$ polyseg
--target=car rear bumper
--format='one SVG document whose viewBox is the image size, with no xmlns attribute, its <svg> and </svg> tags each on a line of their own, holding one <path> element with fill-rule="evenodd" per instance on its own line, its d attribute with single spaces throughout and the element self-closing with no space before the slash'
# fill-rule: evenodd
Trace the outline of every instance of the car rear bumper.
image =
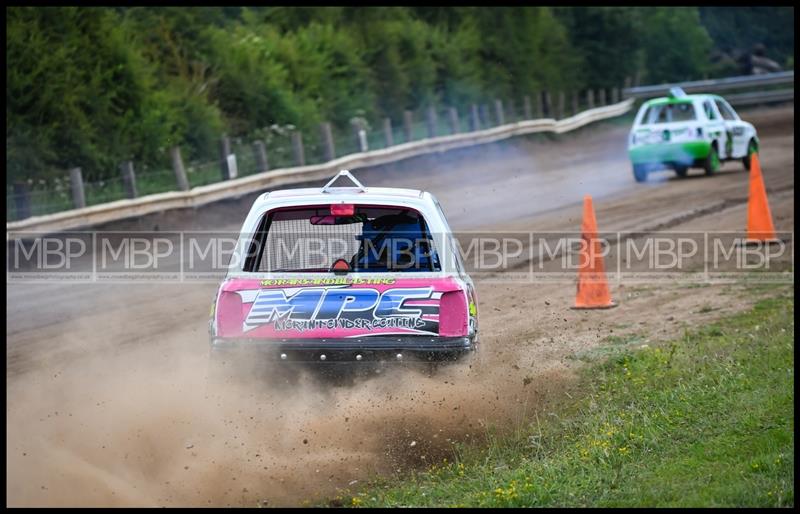
<svg viewBox="0 0 800 514">
<path fill-rule="evenodd" d="M 251 355 L 257 358 L 269 360 L 308 361 L 361 361 L 418 359 L 427 360 L 456 358 L 476 349 L 476 340 L 471 337 L 405 336 L 376 336 L 371 337 L 332 339 L 251 339 L 243 338 L 233 339 L 219 338 L 211 340 L 211 352 L 218 355 Z"/>
<path fill-rule="evenodd" d="M 629 154 L 631 161 L 635 164 L 647 164 L 670 163 L 679 164 L 689 166 L 707 157 L 711 146 L 710 142 L 706 141 L 691 141 L 693 142 L 669 143 L 665 143 L 646 145 L 636 147 L 629 149 Z"/>
</svg>

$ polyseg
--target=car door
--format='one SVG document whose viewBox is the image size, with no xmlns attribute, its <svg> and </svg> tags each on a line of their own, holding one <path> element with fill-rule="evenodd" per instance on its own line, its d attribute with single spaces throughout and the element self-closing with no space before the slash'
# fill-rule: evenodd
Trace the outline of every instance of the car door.
<svg viewBox="0 0 800 514">
<path fill-rule="evenodd" d="M 732 150 L 731 146 L 732 140 L 731 135 L 728 131 L 723 118 L 714 103 L 709 99 L 705 99 L 702 104 L 703 110 L 708 121 L 706 130 L 712 141 L 717 141 L 719 157 L 722 159 L 729 158 L 730 154 Z"/>
<path fill-rule="evenodd" d="M 725 126 L 725 130 L 728 135 L 730 152 L 726 151 L 726 158 L 739 158 L 745 156 L 747 150 L 748 140 L 748 136 L 745 124 L 740 119 L 731 106 L 724 100 L 720 98 L 715 98 L 714 102 L 723 120 Z"/>
</svg>

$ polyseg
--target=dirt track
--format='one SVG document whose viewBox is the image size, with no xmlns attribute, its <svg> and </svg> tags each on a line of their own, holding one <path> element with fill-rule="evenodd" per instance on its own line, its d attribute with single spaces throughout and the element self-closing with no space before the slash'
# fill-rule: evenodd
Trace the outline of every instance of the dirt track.
<svg viewBox="0 0 800 514">
<path fill-rule="evenodd" d="M 547 401 L 571 380 L 576 356 L 592 350 L 611 334 L 642 334 L 644 340 L 677 334 L 683 328 L 750 305 L 752 299 L 735 294 L 736 286 L 683 287 L 612 283 L 612 292 L 621 305 L 612 311 L 570 311 L 574 285 L 501 284 L 478 282 L 482 344 L 488 350 L 479 366 L 454 366 L 431 378 L 398 369 L 345 388 L 324 387 L 305 377 L 296 386 L 244 391 L 239 401 L 223 400 L 205 390 L 206 321 L 214 284 L 116 285 L 7 285 L 7 492 L 9 505 L 217 505 L 294 504 L 377 473 L 390 473 L 446 455 L 451 442 L 480 437 L 486 426 L 511 427 L 533 411 L 547 413 Z M 355 173 L 366 184 L 428 189 L 437 195 L 455 230 L 578 230 L 583 194 L 593 194 L 601 230 L 663 229 L 678 230 L 742 230 L 746 221 L 747 175 L 738 163 L 728 163 L 716 177 L 693 176 L 677 181 L 666 171 L 644 186 L 633 181 L 625 153 L 626 125 L 607 124 L 552 141 L 528 139 L 436 155 Z M 793 106 L 741 113 L 757 127 L 762 140 L 761 157 L 776 229 L 793 232 L 794 159 Z M 104 228 L 150 230 L 237 229 L 252 200 L 220 203 L 194 213 L 190 211 L 150 216 Z"/>
</svg>

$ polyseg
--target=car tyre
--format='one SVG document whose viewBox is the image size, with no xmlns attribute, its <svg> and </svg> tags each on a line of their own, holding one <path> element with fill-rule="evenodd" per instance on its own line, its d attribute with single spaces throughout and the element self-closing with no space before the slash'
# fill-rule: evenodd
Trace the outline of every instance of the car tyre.
<svg viewBox="0 0 800 514">
<path fill-rule="evenodd" d="M 640 183 L 647 180 L 648 171 L 646 166 L 642 164 L 633 164 L 633 172 L 635 180 Z"/>
<path fill-rule="evenodd" d="M 719 170 L 720 166 L 720 161 L 718 153 L 715 145 L 712 145 L 706 158 L 704 162 L 704 166 L 705 174 L 709 176 L 713 175 Z"/>
<path fill-rule="evenodd" d="M 757 145 L 755 140 L 751 139 L 748 144 L 748 148 L 746 156 L 742 160 L 743 166 L 746 171 L 750 171 L 751 167 L 752 155 L 757 153 Z"/>
<path fill-rule="evenodd" d="M 688 167 L 686 166 L 676 166 L 675 165 L 674 170 L 679 178 L 684 178 L 687 176 L 688 172 Z"/>
</svg>

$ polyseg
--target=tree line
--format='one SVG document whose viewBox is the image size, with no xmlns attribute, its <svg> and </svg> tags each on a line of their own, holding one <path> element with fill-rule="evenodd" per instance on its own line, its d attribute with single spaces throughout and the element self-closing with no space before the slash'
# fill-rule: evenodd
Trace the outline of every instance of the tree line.
<svg viewBox="0 0 800 514">
<path fill-rule="evenodd" d="M 153 166 L 166 162 L 167 148 L 180 144 L 187 159 L 215 158 L 220 135 L 262 137 L 269 126 L 290 124 L 306 132 L 326 120 L 341 128 L 355 117 L 400 119 L 403 111 L 433 104 L 461 107 L 493 98 L 520 98 L 536 90 L 567 91 L 621 86 L 629 76 L 645 84 L 736 74 L 730 59 L 715 59 L 713 54 L 765 43 L 774 60 L 793 68 L 793 8 L 591 7 L 113 7 L 7 7 L 7 182 L 63 176 L 68 167 L 81 166 L 87 181 L 113 176 L 120 161 L 130 159 Z M 756 15 L 759 28 L 741 30 Z"/>
</svg>

